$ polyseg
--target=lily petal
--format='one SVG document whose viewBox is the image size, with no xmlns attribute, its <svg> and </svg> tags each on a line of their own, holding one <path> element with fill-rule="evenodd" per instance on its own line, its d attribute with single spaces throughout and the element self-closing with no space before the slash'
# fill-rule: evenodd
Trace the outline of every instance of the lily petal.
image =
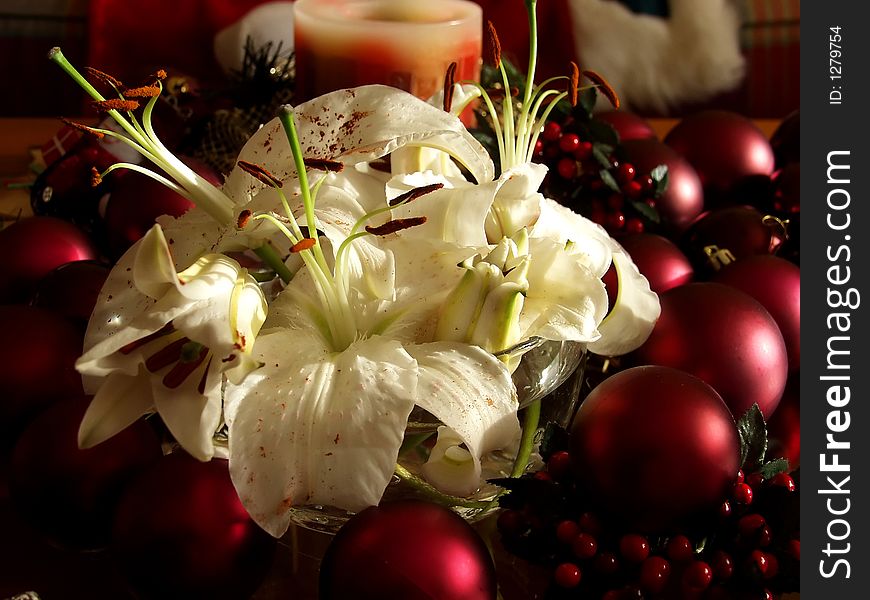
<svg viewBox="0 0 870 600">
<path fill-rule="evenodd" d="M 80 448 L 90 448 L 115 435 L 149 412 L 153 412 L 153 403 L 147 374 L 143 368 L 138 374 L 133 376 L 118 372 L 114 373 L 107 378 L 90 403 L 78 430 L 78 444 Z M 124 400 L 119 402 L 119 397 Z"/>
</svg>

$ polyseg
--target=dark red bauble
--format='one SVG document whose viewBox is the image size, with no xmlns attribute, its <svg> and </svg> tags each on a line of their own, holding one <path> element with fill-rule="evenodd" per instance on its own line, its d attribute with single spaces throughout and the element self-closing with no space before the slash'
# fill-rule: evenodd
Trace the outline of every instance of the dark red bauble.
<svg viewBox="0 0 870 600">
<path fill-rule="evenodd" d="M 768 254 L 776 247 L 781 231 L 777 223 L 751 206 L 732 206 L 703 213 L 681 238 L 679 244 L 696 269 L 696 274 L 703 276 L 711 276 L 729 262 L 754 255 Z"/>
<path fill-rule="evenodd" d="M 94 261 L 78 261 L 59 266 L 38 283 L 30 304 L 50 310 L 86 325 L 94 309 L 100 291 L 111 269 L 107 265 Z"/>
<path fill-rule="evenodd" d="M 107 202 L 104 217 L 110 246 L 112 251 L 120 255 L 147 232 L 161 215 L 180 216 L 195 206 L 191 201 L 160 183 L 140 173 L 130 172 L 117 172 L 117 179 L 109 180 L 112 185 L 112 191 Z M 218 185 L 221 177 L 206 164 L 196 159 L 184 157 L 184 162 L 211 183 Z M 116 176 L 114 172 L 110 177 Z"/>
<path fill-rule="evenodd" d="M 609 110 L 596 113 L 593 118 L 607 123 L 612 126 L 619 136 L 621 142 L 639 139 L 657 139 L 656 132 L 652 127 L 645 119 L 638 115 L 624 110 Z"/>
<path fill-rule="evenodd" d="M 720 283 L 691 283 L 670 290 L 660 296 L 662 313 L 649 338 L 632 356 L 633 364 L 645 365 L 652 364 L 672 367 L 692 373 L 713 387 L 722 397 L 735 417 L 739 418 L 756 402 L 766 419 L 773 415 L 784 389 L 788 371 L 788 359 L 784 340 L 774 319 L 760 303 L 744 292 Z"/>
<path fill-rule="evenodd" d="M 772 206 L 778 213 L 782 213 L 787 216 L 796 213 L 800 211 L 800 162 L 791 162 L 773 174 L 772 181 Z"/>
<path fill-rule="evenodd" d="M 789 371 L 793 373 L 800 368 L 800 268 L 788 261 L 772 255 L 757 255 L 744 258 L 728 265 L 718 272 L 713 281 L 734 287 L 750 295 L 762 304 L 775 320 L 783 336 L 788 354 Z"/>
<path fill-rule="evenodd" d="M 664 141 L 685 158 L 695 168 L 704 188 L 708 207 L 715 206 L 722 197 L 730 194 L 736 189 L 746 188 L 753 180 L 768 180 L 774 169 L 774 155 L 769 141 L 762 131 L 749 119 L 737 113 L 721 110 L 706 110 L 688 116 L 679 122 L 667 135 Z"/>
<path fill-rule="evenodd" d="M 350 598 L 361 600 L 494 600 L 496 596 L 496 573 L 491 557 L 483 540 L 468 523 L 447 508 L 423 501 L 399 501 L 368 508 L 357 514 L 342 527 L 329 547 L 321 564 L 319 599 L 324 600 L 344 600 Z"/>
<path fill-rule="evenodd" d="M 777 169 L 781 169 L 791 163 L 800 161 L 800 115 L 799 110 L 795 110 L 783 119 L 771 136 L 770 142 L 775 158 L 775 165 Z"/>
<path fill-rule="evenodd" d="M 684 158 L 666 144 L 656 139 L 636 139 L 627 141 L 622 145 L 627 157 L 640 173 L 647 173 L 659 165 L 668 166 L 668 184 L 666 190 L 656 201 L 656 208 L 664 226 L 669 232 L 678 233 L 683 231 L 700 215 L 704 208 L 704 195 L 701 181 L 694 169 Z"/>
<path fill-rule="evenodd" d="M 59 397 L 82 394 L 81 376 L 76 372 L 74 365 L 82 350 L 83 332 L 71 320 L 46 309 L 22 305 L 0 306 L 0 329 L 3 333 L 5 342 L 0 345 L 0 432 L 2 439 L 15 435 L 26 420 Z"/>
<path fill-rule="evenodd" d="M 647 533 L 668 532 L 716 509 L 723 499 L 739 468 L 739 441 L 735 423 L 730 411 L 716 391 L 697 377 L 676 369 L 658 366 L 639 366 L 616 373 L 594 388 L 581 405 L 571 427 L 572 459 L 578 479 L 589 495 L 601 508 L 626 526 Z"/>
<path fill-rule="evenodd" d="M 66 221 L 52 217 L 28 217 L 20 220 L 0 230 L 0 303 L 6 304 L 27 302 L 32 294 L 35 284 L 57 267 L 71 261 L 93 260 L 97 258 L 97 252 L 93 244 L 86 234 L 76 226 Z"/>
<path fill-rule="evenodd" d="M 112 535 L 111 549 L 128 581 L 145 597 L 158 599 L 193 598 L 228 599 L 246 598 L 256 590 L 270 569 L 277 542 L 252 520 L 241 503 L 230 479 L 227 460 L 217 459 L 201 463 L 181 450 L 163 458 L 135 479 L 127 488 L 118 505 Z"/>
<path fill-rule="evenodd" d="M 77 445 L 78 428 L 91 398 L 73 397 L 59 400 L 33 420 L 18 439 L 11 460 L 9 485 L 10 495 L 17 509 L 33 527 L 56 543 L 77 548 L 98 548 L 108 543 L 115 507 L 124 487 L 137 473 L 162 457 L 159 438 L 149 424 L 141 420 L 108 440 L 90 449 L 80 450 Z"/>
<path fill-rule="evenodd" d="M 782 457 L 787 459 L 789 463 L 789 468 L 792 472 L 800 466 L 800 388 L 799 373 L 790 376 L 778 408 L 774 414 L 767 422 L 769 446 L 767 454 L 770 458 Z"/>
<path fill-rule="evenodd" d="M 678 247 L 667 238 L 655 234 L 645 233 L 638 233 L 620 237 L 619 242 L 628 253 L 639 270 L 649 280 L 651 290 L 660 294 L 672 288 L 688 283 L 693 278 L 693 269 L 688 259 Z"/>
</svg>

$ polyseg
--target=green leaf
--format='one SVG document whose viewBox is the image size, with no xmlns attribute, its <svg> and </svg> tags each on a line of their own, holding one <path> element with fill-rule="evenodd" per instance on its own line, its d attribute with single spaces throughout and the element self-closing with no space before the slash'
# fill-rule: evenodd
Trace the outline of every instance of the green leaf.
<svg viewBox="0 0 870 600">
<path fill-rule="evenodd" d="M 578 99 L 578 105 L 587 115 L 591 115 L 597 102 L 597 92 L 594 86 L 580 92 Z"/>
<path fill-rule="evenodd" d="M 599 171 L 599 176 L 606 186 L 615 192 L 620 193 L 621 191 L 619 186 L 612 174 L 608 171 L 604 170 Z"/>
<path fill-rule="evenodd" d="M 668 166 L 665 164 L 661 164 L 651 169 L 650 174 L 651 178 L 656 182 L 660 181 L 667 175 L 668 171 Z"/>
<path fill-rule="evenodd" d="M 593 155 L 602 167 L 608 169 L 612 167 L 610 156 L 614 149 L 613 146 L 598 142 L 593 142 Z"/>
<path fill-rule="evenodd" d="M 658 211 L 644 202 L 635 200 L 631 202 L 631 206 L 644 218 L 652 223 L 659 224 L 661 221 Z"/>
<path fill-rule="evenodd" d="M 740 464 L 744 472 L 753 472 L 763 464 L 767 448 L 767 431 L 765 422 L 757 402 L 737 421 L 740 449 Z"/>
<path fill-rule="evenodd" d="M 654 197 L 659 198 L 667 189 L 669 181 L 669 174 L 667 165 L 659 165 L 651 171 L 650 175 L 655 184 L 654 189 Z"/>
<path fill-rule="evenodd" d="M 593 140 L 614 147 L 614 148 L 619 146 L 620 142 L 619 134 L 610 124 L 600 120 L 594 119 L 588 123 L 588 128 Z"/>
<path fill-rule="evenodd" d="M 788 472 L 790 466 L 786 458 L 778 458 L 767 462 L 760 468 L 760 473 L 765 480 L 769 479 L 780 473 Z"/>
</svg>

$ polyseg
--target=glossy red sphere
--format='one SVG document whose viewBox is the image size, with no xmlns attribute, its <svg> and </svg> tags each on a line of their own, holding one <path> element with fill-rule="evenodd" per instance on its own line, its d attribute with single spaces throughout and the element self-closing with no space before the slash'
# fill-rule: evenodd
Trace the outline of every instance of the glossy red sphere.
<svg viewBox="0 0 870 600">
<path fill-rule="evenodd" d="M 0 433 L 4 434 L 0 446 L 10 436 L 16 435 L 27 419 L 57 399 L 83 393 L 80 375 L 76 371 L 74 365 L 82 350 L 83 332 L 72 321 L 46 309 L 22 305 L 0 306 L 0 329 L 3 333 L 3 342 L 0 346 Z"/>
<path fill-rule="evenodd" d="M 594 388 L 581 405 L 572 425 L 572 456 L 575 460 L 577 477 L 591 498 L 627 527 L 650 533 L 667 532 L 702 514 L 715 509 L 721 503 L 738 468 L 738 437 L 735 423 L 727 407 L 715 390 L 695 376 L 679 370 L 660 366 L 641 366 L 618 372 Z"/>
<path fill-rule="evenodd" d="M 773 207 L 778 213 L 782 213 L 787 217 L 800 211 L 800 162 L 791 162 L 775 172 L 772 178 L 773 193 L 772 203 Z"/>
<path fill-rule="evenodd" d="M 496 596 L 496 578 L 494 566 L 484 541 L 461 517 L 440 505 L 419 501 L 399 501 L 365 509 L 343 526 L 326 552 L 320 569 L 320 600 L 344 600 L 351 598 L 363 600 L 494 600 Z"/>
<path fill-rule="evenodd" d="M 696 269 L 696 273 L 706 277 L 714 274 L 729 262 L 757 254 L 769 254 L 776 245 L 777 237 L 781 230 L 775 221 L 771 221 L 755 208 L 750 206 L 734 206 L 714 210 L 702 214 L 683 235 L 679 244 Z"/>
<path fill-rule="evenodd" d="M 785 343 L 776 322 L 760 303 L 747 294 L 727 285 L 716 283 L 692 283 L 670 290 L 660 296 L 662 313 L 649 338 L 632 356 L 633 364 L 656 364 L 680 369 L 696 375 L 714 388 L 722 397 L 737 419 L 756 402 L 765 417 L 770 417 L 776 408 L 784 389 L 788 371 L 788 360 Z"/>
<path fill-rule="evenodd" d="M 131 584 L 147 598 L 196 598 L 229 599 L 246 598 L 258 587 L 270 568 L 276 541 L 254 522 L 243 507 L 231 482 L 227 462 L 219 459 L 199 463 L 181 450 L 161 459 L 129 485 L 119 503 L 113 528 L 111 549 Z"/>
<path fill-rule="evenodd" d="M 791 163 L 800 162 L 800 115 L 799 110 L 795 110 L 783 119 L 777 127 L 771 136 L 770 141 L 771 146 L 774 153 L 776 169 L 780 169 Z"/>
<path fill-rule="evenodd" d="M 774 169 L 774 155 L 769 141 L 762 131 L 749 119 L 737 113 L 721 110 L 706 110 L 688 116 L 680 121 L 667 135 L 664 141 L 685 158 L 695 169 L 708 195 L 722 195 L 742 186 L 754 178 L 769 178 Z"/>
<path fill-rule="evenodd" d="M 38 416 L 21 435 L 15 447 L 10 467 L 10 495 L 18 511 L 36 529 L 58 543 L 77 548 L 97 548 L 108 542 L 112 521 L 112 515 L 124 487 L 135 475 L 162 456 L 160 440 L 149 424 L 139 421 L 108 440 L 90 449 L 80 450 L 77 444 L 78 428 L 91 398 L 86 397 L 62 398 Z"/>
<path fill-rule="evenodd" d="M 704 194 L 701 181 L 695 170 L 680 154 L 664 143 L 656 139 L 649 138 L 645 139 L 633 139 L 626 142 L 622 146 L 630 160 L 640 173 L 647 173 L 659 165 L 668 166 L 668 184 L 666 190 L 656 201 L 656 208 L 664 226 L 670 231 L 676 233 L 684 231 L 704 209 Z"/>
<path fill-rule="evenodd" d="M 86 234 L 76 226 L 66 221 L 52 217 L 28 217 L 20 220 L 0 230 L 0 303 L 19 303 L 28 301 L 36 284 L 58 266 L 73 261 L 93 260 L 97 258 L 97 252 L 93 244 Z"/>
<path fill-rule="evenodd" d="M 621 142 L 640 139 L 656 139 L 657 135 L 652 127 L 643 117 L 625 110 L 608 110 L 599 112 L 594 115 L 595 119 L 606 122 L 614 128 L 618 134 Z"/>
<path fill-rule="evenodd" d="M 687 257 L 673 242 L 663 236 L 647 233 L 639 233 L 620 237 L 618 241 L 629 254 L 641 273 L 646 277 L 650 284 L 650 288 L 657 293 L 662 293 L 672 288 L 688 283 L 693 278 L 693 269 Z"/>
<path fill-rule="evenodd" d="M 94 309 L 100 291 L 111 269 L 107 265 L 94 261 L 78 261 L 62 265 L 50 273 L 38 283 L 30 304 L 50 310 L 81 323 L 86 324 Z"/>
<path fill-rule="evenodd" d="M 757 255 L 744 258 L 726 266 L 719 271 L 713 280 L 736 288 L 750 295 L 762 304 L 775 320 L 784 338 L 788 355 L 789 372 L 799 371 L 800 360 L 800 269 L 791 262 L 773 255 Z"/>
</svg>

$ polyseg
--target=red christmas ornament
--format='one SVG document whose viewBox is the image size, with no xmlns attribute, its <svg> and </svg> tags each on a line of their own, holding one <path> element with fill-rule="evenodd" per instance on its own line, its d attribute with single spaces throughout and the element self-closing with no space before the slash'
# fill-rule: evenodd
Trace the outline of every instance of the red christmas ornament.
<svg viewBox="0 0 870 600">
<path fill-rule="evenodd" d="M 634 364 L 656 364 L 684 370 L 701 378 L 720 394 L 737 419 L 756 402 L 766 419 L 773 415 L 784 389 L 788 371 L 788 361 L 785 343 L 775 321 L 761 304 L 746 293 L 720 283 L 692 283 L 668 291 L 660 296 L 662 313 L 650 337 L 633 355 Z"/>
<path fill-rule="evenodd" d="M 0 263 L 0 303 L 18 303 L 25 302 L 30 298 L 35 284 L 57 267 L 68 262 L 97 259 L 97 253 L 90 239 L 76 226 L 68 222 L 52 217 L 30 217 L 19 220 L 0 231 L 0 256 L 4 257 Z"/>
<path fill-rule="evenodd" d="M 485 544 L 472 527 L 456 514 L 440 505 L 419 501 L 399 501 L 365 509 L 343 526 L 326 552 L 321 566 L 319 596 L 321 600 L 344 600 L 350 598 L 361 600 L 492 600 L 496 598 L 496 578 L 495 569 Z"/>
<path fill-rule="evenodd" d="M 0 306 L 0 327 L 6 342 L 0 346 L 0 440 L 11 441 L 25 421 L 56 399 L 82 393 L 81 377 L 75 370 L 74 365 L 82 350 L 82 332 L 73 322 L 53 312 L 41 308 L 19 305 Z"/>
<path fill-rule="evenodd" d="M 630 528 L 649 533 L 663 533 L 718 508 L 739 468 L 738 436 L 734 419 L 720 396 L 708 385 L 693 375 L 672 368 L 656 366 L 641 366 L 619 372 L 603 381 L 584 400 L 572 424 L 572 455 L 579 481 L 602 508 Z"/>
<path fill-rule="evenodd" d="M 773 174 L 772 178 L 773 192 L 772 205 L 777 212 L 789 215 L 800 211 L 800 162 L 791 162 Z"/>
<path fill-rule="evenodd" d="M 649 139 L 634 139 L 624 142 L 622 146 L 628 158 L 640 173 L 647 173 L 659 165 L 668 166 L 668 184 L 666 190 L 656 201 L 656 209 L 666 229 L 675 233 L 683 232 L 704 209 L 704 194 L 700 179 L 692 166 L 674 150 L 660 140 L 648 138 Z"/>
<path fill-rule="evenodd" d="M 788 261 L 772 255 L 757 255 L 744 258 L 726 266 L 717 273 L 713 280 L 737 288 L 753 297 L 765 307 L 777 323 L 785 341 L 788 356 L 789 372 L 794 373 L 800 368 L 800 268 Z"/>
<path fill-rule="evenodd" d="M 105 211 L 105 221 L 109 244 L 114 252 L 120 255 L 151 228 L 160 215 L 181 216 L 195 205 L 190 200 L 151 178 L 136 172 L 131 171 L 117 174 L 117 180 L 110 180 L 112 189 Z M 211 167 L 196 159 L 185 157 L 182 161 L 214 185 L 219 185 L 221 178 Z"/>
<path fill-rule="evenodd" d="M 736 113 L 722 110 L 709 110 L 696 113 L 683 119 L 667 134 L 664 141 L 685 158 L 696 170 L 704 187 L 708 206 L 714 206 L 736 190 L 751 187 L 754 182 L 765 183 L 774 170 L 774 156 L 770 143 L 762 131 L 749 119 Z"/>
<path fill-rule="evenodd" d="M 777 247 L 782 231 L 781 223 L 764 215 L 752 206 L 733 206 L 719 209 L 702 214 L 683 236 L 680 245 L 694 266 L 697 273 L 709 276 L 714 274 L 729 263 L 753 255 L 768 254 Z"/>
<path fill-rule="evenodd" d="M 31 305 L 48 309 L 86 325 L 94 309 L 100 291 L 109 273 L 109 267 L 96 261 L 78 261 L 62 265 L 47 275 L 38 285 L 31 301 Z"/>
<path fill-rule="evenodd" d="M 789 377 L 785 390 L 776 411 L 767 422 L 769 443 L 768 456 L 773 457 L 782 457 L 788 459 L 790 471 L 795 471 L 800 465 L 800 389 L 799 374 L 795 373 Z"/>
<path fill-rule="evenodd" d="M 645 233 L 639 233 L 620 237 L 619 242 L 629 254 L 641 273 L 647 278 L 653 291 L 660 294 L 672 288 L 688 283 L 693 278 L 693 269 L 688 259 L 676 245 L 666 238 L 655 234 Z"/>
<path fill-rule="evenodd" d="M 139 421 L 108 440 L 90 449 L 80 450 L 77 445 L 78 428 L 91 398 L 76 397 L 61 399 L 38 416 L 21 435 L 15 447 L 11 462 L 9 483 L 10 495 L 17 509 L 32 526 L 56 542 L 77 548 L 95 548 L 104 545 L 109 539 L 113 511 L 124 487 L 137 473 L 160 458 L 162 454 L 159 439 L 148 423 Z"/>
<path fill-rule="evenodd" d="M 161 459 L 128 486 L 118 505 L 112 535 L 112 549 L 122 570 L 131 584 L 147 598 L 195 598 L 228 599 L 246 598 L 258 587 L 270 568 L 276 542 L 251 519 L 242 505 L 231 482 L 227 461 L 216 459 L 203 463 L 180 451 Z"/>
<path fill-rule="evenodd" d="M 777 169 L 783 168 L 789 164 L 800 161 L 800 117 L 799 110 L 795 110 L 786 117 L 778 126 L 771 136 L 770 142 L 775 158 L 775 165 Z"/>
<path fill-rule="evenodd" d="M 648 139 L 658 139 L 655 131 L 645 119 L 636 114 L 622 110 L 609 110 L 596 113 L 594 118 L 609 124 L 614 128 L 619 136 L 621 143 L 629 140 Z"/>
</svg>

